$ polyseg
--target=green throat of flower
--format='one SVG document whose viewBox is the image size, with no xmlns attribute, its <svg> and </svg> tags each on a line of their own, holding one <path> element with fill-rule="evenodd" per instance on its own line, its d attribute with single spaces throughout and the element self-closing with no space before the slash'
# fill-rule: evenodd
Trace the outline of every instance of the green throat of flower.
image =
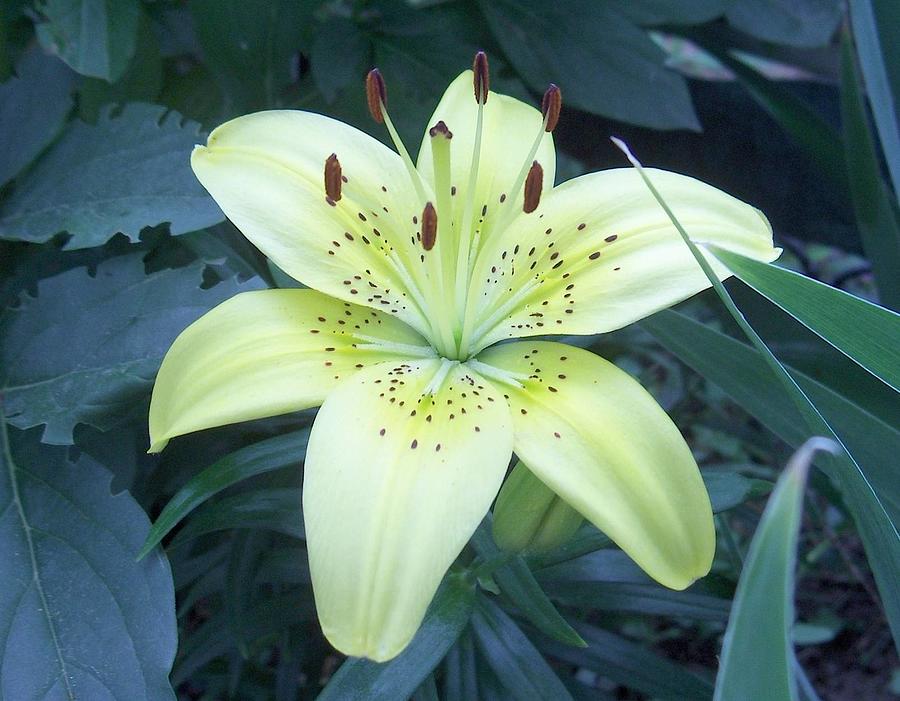
<svg viewBox="0 0 900 701">
<path fill-rule="evenodd" d="M 469 361 L 492 342 L 485 338 L 501 319 L 523 303 L 541 281 L 540 270 L 522 286 L 510 287 L 504 299 L 485 316 L 482 298 L 486 284 L 498 270 L 487 261 L 483 244 L 492 236 L 501 234 L 519 214 L 532 215 L 541 203 L 544 168 L 535 158 L 544 136 L 555 128 L 561 108 L 561 92 L 554 84 L 547 89 L 542 102 L 542 120 L 528 154 L 510 188 L 493 203 L 476 202 L 479 168 L 491 166 L 481 163 L 484 129 L 484 108 L 489 96 L 489 76 L 486 57 L 479 51 L 474 62 L 474 95 L 478 108 L 475 124 L 449 125 L 440 120 L 429 129 L 433 188 L 414 164 L 387 111 L 385 82 L 376 68 L 369 73 L 366 83 L 367 101 L 374 120 L 385 125 L 406 169 L 421 207 L 411 221 L 416 228 L 411 242 L 418 250 L 418 259 L 404 263 L 390 246 L 384 246 L 385 262 L 395 277 L 403 281 L 411 298 L 408 303 L 417 307 L 423 320 L 418 330 L 439 356 L 449 361 Z M 468 181 L 457 186 L 451 182 L 451 128 L 475 129 Z M 339 154 L 331 154 L 324 163 L 325 200 L 333 207 L 338 207 L 349 181 L 342 171 Z M 354 280 L 346 280 L 353 294 L 366 294 L 367 290 L 357 290 Z M 354 191 L 352 199 L 358 203 L 373 199 Z M 371 291 L 372 299 L 380 299 L 379 292 Z M 377 228 L 373 228 L 374 237 L 381 238 Z M 347 241 L 354 244 L 354 238 L 347 233 Z M 355 215 L 366 222 L 365 213 Z M 381 209 L 374 202 L 371 212 Z M 363 244 L 372 243 L 363 235 Z M 389 183 L 381 188 L 387 193 Z"/>
</svg>

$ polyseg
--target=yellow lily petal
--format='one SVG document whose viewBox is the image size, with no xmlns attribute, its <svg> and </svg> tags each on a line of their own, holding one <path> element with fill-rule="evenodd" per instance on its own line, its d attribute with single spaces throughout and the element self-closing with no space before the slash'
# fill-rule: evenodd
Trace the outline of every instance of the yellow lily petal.
<svg viewBox="0 0 900 701">
<path fill-rule="evenodd" d="M 513 419 L 515 452 L 543 482 L 610 537 L 652 577 L 672 589 L 682 589 L 709 571 L 716 542 L 709 499 L 692 454 L 669 417 L 638 383 L 614 365 L 584 350 L 552 342 L 517 342 L 490 349 L 479 356 L 480 361 L 526 377 L 522 389 L 506 388 Z"/>
<path fill-rule="evenodd" d="M 242 233 L 289 275 L 311 287 L 344 300 L 392 313 L 422 331 L 428 327 L 415 276 L 421 267 L 416 236 L 423 205 L 399 156 L 368 135 L 340 122 L 315 114 L 296 111 L 267 111 L 240 117 L 218 127 L 210 134 L 207 146 L 194 149 L 191 161 L 196 176 Z M 340 192 L 340 200 L 327 197 L 325 186 L 325 163 L 335 153 L 341 168 L 335 172 L 335 186 Z"/>
<path fill-rule="evenodd" d="M 382 661 L 396 656 L 413 637 L 442 578 L 487 511 L 500 486 L 511 455 L 512 433 L 508 405 L 491 384 L 461 365 L 438 360 L 385 363 L 361 371 L 328 396 L 314 422 L 305 463 L 302 505 L 317 612 L 325 635 L 336 648 L 347 654 Z M 425 395 L 430 384 L 435 394 Z"/>
<path fill-rule="evenodd" d="M 467 192 L 472 166 L 478 108 L 474 95 L 473 72 L 469 70 L 464 72 L 449 85 L 428 123 L 418 157 L 417 168 L 434 188 L 432 146 L 428 128 L 443 120 L 453 135 L 450 144 L 451 183 L 456 189 L 453 198 L 453 217 L 458 223 L 462 221 L 465 197 L 473 197 L 472 213 L 476 229 L 483 225 L 487 230 L 504 208 L 518 213 L 523 207 L 523 191 L 513 200 L 509 193 L 523 165 L 530 166 L 532 162 L 526 160 L 534 141 L 541 131 L 542 115 L 537 109 L 509 96 L 490 92 L 483 113 L 483 133 L 477 183 L 474 194 Z M 549 191 L 554 181 L 556 159 L 552 134 L 544 133 L 535 158 L 543 168 L 543 188 Z"/>
<path fill-rule="evenodd" d="M 617 329 L 672 305 L 710 286 L 707 279 L 661 207 L 656 202 L 636 171 L 630 168 L 605 171 L 582 176 L 551 190 L 534 213 L 520 215 L 500 237 L 495 237 L 479 259 L 476 276 L 481 282 L 481 312 L 475 335 L 479 349 L 506 338 L 554 333 L 589 334 Z M 713 187 L 692 178 L 665 171 L 646 170 L 695 242 L 709 242 L 758 260 L 772 261 L 781 251 L 773 247 L 771 227 L 760 211 Z M 708 258 L 722 279 L 731 274 L 713 256 Z"/>
<path fill-rule="evenodd" d="M 292 289 L 245 292 L 227 300 L 200 318 L 179 335 L 164 358 L 153 391 L 149 416 L 152 453 L 162 450 L 171 437 L 211 427 L 299 410 L 320 404 L 332 388 L 367 365 L 410 355 L 411 348 L 420 348 L 423 355 L 432 352 L 414 331 L 389 315 L 346 303 L 312 290 Z"/>
</svg>

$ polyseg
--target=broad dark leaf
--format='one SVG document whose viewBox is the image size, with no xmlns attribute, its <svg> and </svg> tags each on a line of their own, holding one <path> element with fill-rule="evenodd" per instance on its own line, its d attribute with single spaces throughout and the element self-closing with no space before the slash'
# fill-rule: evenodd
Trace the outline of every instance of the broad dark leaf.
<svg viewBox="0 0 900 701">
<path fill-rule="evenodd" d="M 311 33 L 313 9 L 321 2 L 317 0 L 263 0 L 259 2 L 246 2 L 242 0 L 194 0 L 188 6 L 193 17 L 198 39 L 203 49 L 206 64 L 222 88 L 226 103 L 223 118 L 278 104 L 283 90 L 291 80 L 295 57 L 301 49 L 308 50 L 307 42 Z"/>
<path fill-rule="evenodd" d="M 66 248 L 83 248 L 101 245 L 119 232 L 136 242 L 143 228 L 168 222 L 172 234 L 186 233 L 218 223 L 225 217 L 194 176 L 190 167 L 190 154 L 194 145 L 204 140 L 198 125 L 161 106 L 130 102 L 119 115 L 110 108 L 103 110 L 96 126 L 78 122 L 71 125 L 61 138 L 17 184 L 16 189 L 0 209 L 0 238 L 44 243 L 63 231 L 71 235 Z"/>
<path fill-rule="evenodd" d="M 421 627 L 407 648 L 397 658 L 381 664 L 359 658 L 349 658 L 341 667 L 318 698 L 318 701 L 337 701 L 345 699 L 365 698 L 369 701 L 396 701 L 409 698 L 447 653 L 469 621 L 472 611 L 475 595 L 473 587 L 462 577 L 451 574 L 445 580 L 435 597 Z"/>
<path fill-rule="evenodd" d="M 47 50 L 57 54 L 78 73 L 111 81 L 117 80 L 125 70 L 135 50 L 137 29 L 140 17 L 140 5 L 138 0 L 39 0 L 36 8 L 43 19 L 36 27 L 38 39 Z"/>
<path fill-rule="evenodd" d="M 67 461 L 65 449 L 41 446 L 31 437 L 15 432 L 8 442 L 5 424 L 0 426 L 0 561 L 0 658 L 3 662 L 0 696 L 5 699 L 78 699 L 130 701 L 158 701 L 176 698 L 168 679 L 177 644 L 174 610 L 174 589 L 168 563 L 160 550 L 138 564 L 134 557 L 150 525 L 144 513 L 126 492 L 113 496 L 109 490 L 112 475 L 85 455 L 75 463 Z"/>
<path fill-rule="evenodd" d="M 768 41 L 802 47 L 812 47 L 826 45 L 833 35 L 842 16 L 842 3 L 838 0 L 734 0 L 726 15 L 730 24 L 736 28 L 760 39 Z"/>
<path fill-rule="evenodd" d="M 177 334 L 218 303 L 240 291 L 261 287 L 257 278 L 242 284 L 230 279 L 207 290 L 201 288 L 202 264 L 145 275 L 139 253 L 111 259 L 100 265 L 94 278 L 83 269 L 74 269 L 39 283 L 37 298 L 23 297 L 21 305 L 0 315 L 0 364 L 5 374 L 0 378 L 10 422 L 21 429 L 46 424 L 42 441 L 61 445 L 71 443 L 73 427 L 83 421 L 103 430 L 115 424 L 122 414 L 146 397 L 162 358 Z"/>
<path fill-rule="evenodd" d="M 0 134 L 6 135 L 0 142 L 0 185 L 5 184 L 36 158 L 60 131 L 72 106 L 71 92 L 76 75 L 56 58 L 45 54 L 34 46 L 22 56 L 16 68 L 17 75 L 0 86 Z"/>
<path fill-rule="evenodd" d="M 634 22 L 641 25 L 679 24 L 697 24 L 710 21 L 724 14 L 727 9 L 733 4 L 733 0 L 640 0 L 636 2 L 619 3 L 614 0 L 600 0 L 619 8 L 621 12 Z"/>
<path fill-rule="evenodd" d="M 552 81 L 560 86 L 566 103 L 578 108 L 634 124 L 660 129 L 700 129 L 686 84 L 682 77 L 665 66 L 665 54 L 645 33 L 607 3 L 599 3 L 592 0 L 566 0 L 550 3 L 539 0 L 482 0 L 479 4 L 488 21 L 494 36 L 511 62 L 533 90 L 541 94 Z"/>
<path fill-rule="evenodd" d="M 332 18 L 319 29 L 312 44 L 310 57 L 312 76 L 316 86 L 328 102 L 332 102 L 339 93 L 346 88 L 360 90 L 362 86 L 361 78 L 370 67 L 372 49 L 369 38 L 355 22 L 345 18 Z"/>
</svg>

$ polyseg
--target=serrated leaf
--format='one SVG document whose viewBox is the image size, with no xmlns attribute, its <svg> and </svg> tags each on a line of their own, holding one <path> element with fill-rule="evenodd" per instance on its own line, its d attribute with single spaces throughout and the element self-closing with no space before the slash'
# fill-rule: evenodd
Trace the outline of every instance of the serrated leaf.
<svg viewBox="0 0 900 701">
<path fill-rule="evenodd" d="M 755 37 L 767 41 L 801 47 L 812 47 L 826 45 L 836 30 L 842 15 L 842 3 L 838 0 L 735 0 L 726 14 L 727 19 L 732 26 Z"/>
<path fill-rule="evenodd" d="M 144 513 L 126 492 L 113 496 L 108 489 L 113 475 L 85 455 L 74 464 L 68 461 L 64 449 L 44 447 L 26 435 L 7 435 L 5 424 L 0 426 L 0 560 L 0 657 L 3 661 L 0 696 L 5 699 L 113 699 L 123 701 L 158 701 L 176 698 L 168 679 L 177 644 L 172 576 L 165 557 L 159 550 L 140 564 L 133 559 L 150 525 Z"/>
<path fill-rule="evenodd" d="M 229 529 L 266 529 L 282 533 L 297 538 L 304 538 L 300 491 L 292 488 L 264 488 L 241 493 L 206 505 L 193 516 L 173 540 L 169 547 L 175 548 L 193 539 L 206 534 Z"/>
<path fill-rule="evenodd" d="M 744 282 L 772 301 L 819 336 L 896 390 L 900 391 L 900 316 L 894 312 L 794 272 L 770 264 L 759 262 L 717 247 L 710 247 L 715 256 L 720 260 Z"/>
<path fill-rule="evenodd" d="M 111 81 L 117 80 L 125 70 L 135 50 L 136 36 L 140 15 L 140 6 L 137 0 L 41 0 L 37 5 L 37 10 L 45 20 L 36 25 L 37 40 L 49 51 L 56 53 L 78 73 Z"/>
<path fill-rule="evenodd" d="M 192 174 L 189 161 L 192 147 L 205 139 L 198 125 L 161 106 L 142 103 L 128 103 L 118 115 L 110 107 L 102 110 L 97 125 L 74 122 L 59 140 L 22 179 L 0 210 L 0 238 L 43 243 L 64 231 L 71 235 L 65 246 L 70 249 L 99 246 L 120 232 L 135 242 L 145 227 L 168 223 L 173 235 L 205 228 L 224 220 L 224 215 Z"/>
<path fill-rule="evenodd" d="M 238 482 L 253 476 L 299 463 L 306 450 L 310 429 L 304 429 L 265 440 L 243 448 L 215 462 L 194 477 L 178 491 L 166 505 L 152 526 L 139 556 L 143 557 L 153 549 L 177 523 L 198 506 L 211 497 Z"/>
<path fill-rule="evenodd" d="M 586 0 L 574 0 L 564 3 L 548 3 L 541 0 L 482 0 L 479 4 L 496 39 L 513 65 L 533 90 L 542 93 L 550 82 L 560 85 L 567 104 L 581 109 L 638 125 L 661 129 L 700 129 L 685 80 L 679 75 L 665 66 L 665 54 L 644 32 L 629 21 L 610 4 Z"/>
<path fill-rule="evenodd" d="M 544 701 L 549 698 L 558 701 L 572 701 L 572 697 L 546 661 L 521 630 L 498 606 L 484 594 L 477 597 L 475 613 L 472 618 L 472 628 L 477 645 L 490 667 L 512 698 L 522 701 Z"/>
<path fill-rule="evenodd" d="M 364 698 L 368 701 L 395 701 L 409 698 L 437 665 L 455 642 L 470 619 L 474 601 L 474 588 L 462 577 L 452 574 L 447 577 L 436 595 L 420 628 L 406 649 L 397 657 L 385 663 L 377 663 L 361 658 L 350 658 L 341 666 L 316 701 L 336 701 L 346 699 Z"/>
<path fill-rule="evenodd" d="M 815 450 L 837 450 L 837 445 L 827 439 L 815 438 L 809 440 L 793 457 L 775 487 L 754 535 L 738 585 L 728 626 L 725 634 L 715 692 L 715 701 L 741 701 L 762 698 L 777 700 L 796 699 L 798 695 L 791 632 L 794 621 L 794 594 L 797 547 L 806 479 Z"/>
<path fill-rule="evenodd" d="M 60 61 L 33 47 L 24 53 L 17 66 L 17 76 L 0 85 L 0 133 L 7 136 L 0 141 L 0 185 L 5 184 L 36 158 L 60 131 L 72 106 L 71 91 L 76 76 Z"/>
<path fill-rule="evenodd" d="M 83 422 L 105 431 L 127 410 L 146 397 L 162 358 L 176 336 L 187 326 L 218 303 L 242 290 L 260 288 L 257 278 L 242 284 L 230 279 L 207 290 L 201 289 L 202 264 L 145 275 L 139 253 L 111 259 L 99 266 L 93 278 L 83 269 L 70 270 L 40 283 L 37 298 L 23 297 L 20 307 L 8 310 L 0 318 L 0 385 L 3 389 L 10 423 L 22 429 L 45 424 L 43 442 L 70 445 L 74 426 Z"/>
</svg>

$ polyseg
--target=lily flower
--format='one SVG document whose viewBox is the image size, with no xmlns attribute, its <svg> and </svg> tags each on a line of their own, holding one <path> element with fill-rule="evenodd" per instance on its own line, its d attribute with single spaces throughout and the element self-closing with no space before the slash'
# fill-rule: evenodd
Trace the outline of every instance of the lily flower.
<svg viewBox="0 0 900 701">
<path fill-rule="evenodd" d="M 273 263 L 310 289 L 274 289 L 241 293 L 204 315 L 179 336 L 163 360 L 150 408 L 151 451 L 161 451 L 171 438 L 202 429 L 321 406 L 312 427 L 304 465 L 302 507 L 315 601 L 323 633 L 340 652 L 384 662 L 401 652 L 415 633 L 442 578 L 490 508 L 514 454 L 546 485 L 616 542 L 644 571 L 667 587 L 682 590 L 711 567 L 715 538 L 709 499 L 689 447 L 666 413 L 634 379 L 608 361 L 582 349 L 532 336 L 594 334 L 618 329 L 704 290 L 709 282 L 634 169 L 595 172 L 554 186 L 555 156 L 552 134 L 560 109 L 560 91 L 551 85 L 539 110 L 489 89 L 487 61 L 480 52 L 473 67 L 450 84 L 431 118 L 414 165 L 388 116 L 385 84 L 375 69 L 366 82 L 372 116 L 387 126 L 397 152 L 351 126 L 315 113 L 284 110 L 248 114 L 221 125 L 192 154 L 192 169 L 229 218 Z M 759 211 L 708 185 L 677 173 L 647 171 L 693 238 L 767 262 L 777 256 L 769 224 Z M 724 279 L 728 272 L 710 255 L 710 262 Z"/>
</svg>

